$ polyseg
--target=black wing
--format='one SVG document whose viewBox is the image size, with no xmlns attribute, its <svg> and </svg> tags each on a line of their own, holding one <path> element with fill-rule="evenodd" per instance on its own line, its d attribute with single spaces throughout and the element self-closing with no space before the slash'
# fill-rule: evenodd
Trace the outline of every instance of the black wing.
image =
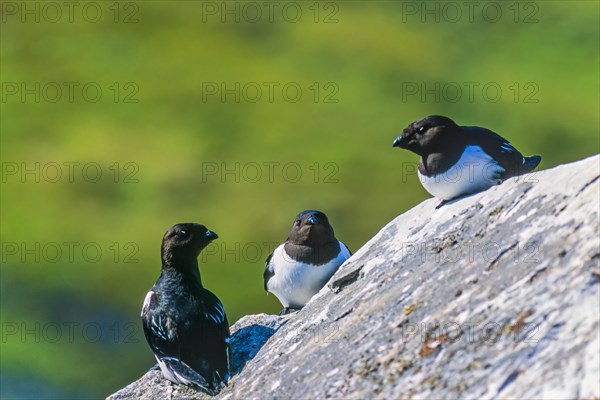
<svg viewBox="0 0 600 400">
<path fill-rule="evenodd" d="M 171 324 L 167 316 L 162 313 L 158 308 L 159 302 L 159 293 L 154 287 L 146 296 L 141 312 L 144 333 L 147 341 L 157 360 L 163 375 L 166 379 L 178 384 L 192 385 L 196 386 L 210 395 L 216 395 L 216 386 L 208 383 L 207 380 L 179 358 L 180 347 L 177 341 L 177 332 L 169 328 Z"/>
<path fill-rule="evenodd" d="M 230 376 L 231 367 L 230 362 L 231 358 L 230 339 L 230 332 L 227 317 L 223 306 L 220 300 L 213 293 L 206 289 L 203 289 L 201 297 L 202 303 L 202 312 L 205 318 L 205 322 L 202 330 L 205 334 L 198 345 L 204 346 L 209 352 L 202 357 L 208 357 L 217 373 L 213 379 L 220 385 L 225 385 Z"/>
<path fill-rule="evenodd" d="M 173 354 L 178 350 L 174 338 L 174 332 L 170 332 L 167 326 L 167 318 L 157 311 L 159 299 L 159 295 L 154 288 L 147 293 L 143 306 L 141 314 L 142 318 L 144 333 L 148 343 L 155 355 L 159 358 L 163 357 L 169 354 Z"/>
<path fill-rule="evenodd" d="M 160 293 L 158 289 L 154 288 L 147 294 L 142 311 L 144 333 L 148 343 L 156 357 L 163 373 L 166 378 L 176 383 L 196 386 L 209 394 L 214 395 L 226 382 L 229 376 L 229 362 L 230 358 L 229 341 L 229 329 L 227 319 L 222 304 L 214 294 L 204 289 L 200 298 L 200 303 L 195 305 L 200 312 L 192 313 L 183 305 L 179 311 L 189 319 L 180 318 L 165 312 L 165 304 L 161 304 Z M 168 304 L 167 309 L 173 308 L 173 304 Z"/>
<path fill-rule="evenodd" d="M 501 165 L 506 170 L 501 176 L 503 180 L 524 173 L 524 156 L 517 150 L 513 146 L 509 141 L 489 129 L 473 126 L 462 126 L 463 130 L 467 133 L 467 138 L 468 144 L 478 145 L 489 155 Z"/>
<path fill-rule="evenodd" d="M 268 292 L 267 284 L 271 277 L 275 275 L 274 269 L 270 264 L 270 260 L 271 262 L 274 253 L 272 252 L 267 258 L 265 262 L 265 270 L 263 274 L 264 284 L 264 290 Z"/>
<path fill-rule="evenodd" d="M 228 324 L 224 308 L 220 300 L 211 292 L 205 289 L 204 290 L 202 295 L 203 311 L 203 315 L 211 322 L 216 325 L 224 324 L 228 326 Z"/>
</svg>

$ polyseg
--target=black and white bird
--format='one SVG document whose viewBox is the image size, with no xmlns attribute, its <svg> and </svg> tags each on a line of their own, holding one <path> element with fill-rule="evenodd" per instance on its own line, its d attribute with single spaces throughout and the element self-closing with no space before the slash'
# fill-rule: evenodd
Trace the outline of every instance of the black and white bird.
<svg viewBox="0 0 600 400">
<path fill-rule="evenodd" d="M 542 157 L 538 155 L 525 157 L 512 146 L 510 142 L 492 131 L 485 128 L 473 126 L 459 126 L 449 118 L 442 116 L 429 116 L 408 125 L 393 142 L 393 146 L 409 150 L 421 156 L 418 168 L 418 176 L 423 186 L 429 193 L 445 202 L 454 198 L 483 191 L 509 178 L 531 172 L 539 163 Z"/>
<path fill-rule="evenodd" d="M 164 377 L 174 383 L 194 386 L 211 395 L 218 393 L 226 384 L 229 377 L 229 364 L 230 354 L 229 343 L 230 331 L 223 305 L 215 295 L 203 287 L 198 266 L 197 258 L 202 250 L 218 236 L 204 226 L 196 223 L 183 223 L 174 225 L 164 235 L 161 248 L 162 268 L 160 276 L 145 298 L 141 314 L 145 336 L 157 360 Z"/>
<path fill-rule="evenodd" d="M 284 307 L 283 314 L 295 309 L 300 309 L 327 283 L 343 262 L 351 256 L 351 252 L 346 245 L 337 239 L 326 215 L 322 212 L 315 210 L 307 210 L 298 214 L 291 228 L 288 239 L 271 253 L 266 260 L 266 268 L 264 272 L 264 287 L 266 291 L 275 294 Z"/>
</svg>

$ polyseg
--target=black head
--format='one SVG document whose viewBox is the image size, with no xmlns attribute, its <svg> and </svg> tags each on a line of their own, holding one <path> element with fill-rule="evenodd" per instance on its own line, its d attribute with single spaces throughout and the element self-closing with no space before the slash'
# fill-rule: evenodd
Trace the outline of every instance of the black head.
<svg viewBox="0 0 600 400">
<path fill-rule="evenodd" d="M 180 262 L 195 261 L 202 250 L 212 241 L 218 238 L 217 234 L 209 230 L 203 225 L 195 223 L 181 223 L 173 226 L 166 231 L 162 241 L 161 253 L 164 264 L 169 264 L 173 262 Z"/>
<path fill-rule="evenodd" d="M 297 215 L 291 228 L 288 240 L 293 243 L 296 244 L 312 246 L 318 246 L 329 242 L 336 241 L 334 231 L 329 222 L 327 217 L 323 212 L 316 210 L 305 210 Z"/>
<path fill-rule="evenodd" d="M 413 122 L 404 129 L 401 135 L 396 138 L 393 143 L 393 147 L 400 147 L 411 151 L 417 154 L 422 155 L 441 151 L 447 148 L 449 144 L 456 141 L 460 142 L 462 140 L 461 133 L 461 128 L 449 118 L 435 115 L 426 117 L 420 120 Z"/>
</svg>

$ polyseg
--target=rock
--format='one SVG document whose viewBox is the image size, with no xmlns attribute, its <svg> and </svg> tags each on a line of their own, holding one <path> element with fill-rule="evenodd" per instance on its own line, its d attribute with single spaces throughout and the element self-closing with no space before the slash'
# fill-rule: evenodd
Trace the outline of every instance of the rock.
<svg viewBox="0 0 600 400">
<path fill-rule="evenodd" d="M 283 317 L 264 315 L 247 316 L 232 326 L 232 337 L 234 376 L 217 398 L 504 398 L 598 398 L 600 394 L 600 215 L 600 156 L 595 156 L 581 161 L 513 179 L 484 192 L 435 208 L 439 201 L 431 198 L 396 218 L 360 249 L 302 311 Z M 164 381 L 158 371 L 152 371 L 109 398 L 114 399 L 202 399 L 210 396 Z"/>
</svg>

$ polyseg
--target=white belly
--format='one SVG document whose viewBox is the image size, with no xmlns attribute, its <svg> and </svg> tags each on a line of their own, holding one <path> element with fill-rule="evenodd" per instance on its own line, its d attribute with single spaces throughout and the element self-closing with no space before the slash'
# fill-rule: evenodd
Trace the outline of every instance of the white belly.
<svg viewBox="0 0 600 400">
<path fill-rule="evenodd" d="M 425 176 L 418 172 L 419 179 L 424 187 L 429 193 L 438 198 L 444 200 L 449 200 L 464 195 L 483 191 L 493 186 L 501 183 L 500 175 L 506 171 L 500 165 L 479 146 L 470 145 L 466 147 L 459 161 L 451 168 L 447 171 L 441 174 L 429 177 Z"/>
<path fill-rule="evenodd" d="M 292 307 L 297 308 L 302 307 L 323 287 L 344 261 L 350 257 L 350 254 L 343 243 L 340 242 L 341 253 L 335 258 L 325 264 L 317 266 L 295 261 L 284 253 L 284 244 L 277 247 L 270 262 L 274 269 L 274 275 L 268 280 L 267 287 L 270 293 L 275 294 L 284 307 Z"/>
</svg>

